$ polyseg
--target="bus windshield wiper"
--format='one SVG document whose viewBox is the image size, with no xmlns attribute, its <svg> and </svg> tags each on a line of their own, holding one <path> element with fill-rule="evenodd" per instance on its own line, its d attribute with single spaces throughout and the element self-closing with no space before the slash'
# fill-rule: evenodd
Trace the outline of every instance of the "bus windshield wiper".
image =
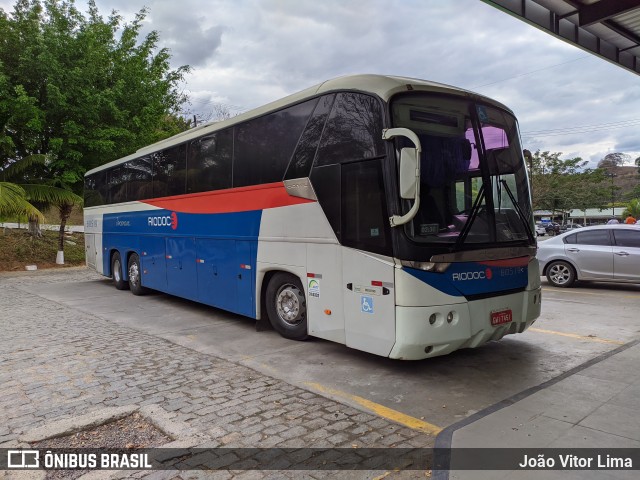
<svg viewBox="0 0 640 480">
<path fill-rule="evenodd" d="M 530 241 L 536 241 L 534 236 L 530 225 L 527 221 L 525 216 L 511 191 L 507 183 L 504 179 L 501 179 L 500 182 L 504 187 L 511 201 L 515 208 L 519 218 L 523 224 L 527 234 Z"/>
<path fill-rule="evenodd" d="M 478 194 L 475 200 L 468 219 L 463 228 L 457 240 L 454 248 L 455 248 L 457 251 L 464 242 L 470 231 L 471 227 L 477 216 L 480 210 L 482 202 L 484 198 L 485 194 L 485 188 L 484 183 L 480 187 Z"/>
</svg>

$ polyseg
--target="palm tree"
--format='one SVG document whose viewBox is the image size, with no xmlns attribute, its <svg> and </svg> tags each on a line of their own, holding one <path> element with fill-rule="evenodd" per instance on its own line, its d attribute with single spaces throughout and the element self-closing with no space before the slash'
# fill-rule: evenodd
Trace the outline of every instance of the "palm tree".
<svg viewBox="0 0 640 480">
<path fill-rule="evenodd" d="M 27 216 L 29 223 L 29 232 L 34 236 L 42 236 L 39 223 L 45 220 L 41 210 L 53 206 L 58 207 L 61 223 L 59 233 L 59 247 L 57 263 L 64 263 L 64 230 L 72 208 L 77 205 L 82 205 L 82 198 L 74 193 L 64 181 L 58 178 L 46 178 L 38 177 L 34 179 L 29 175 L 37 165 L 47 167 L 47 159 L 45 155 L 36 154 L 31 155 L 11 164 L 0 172 L 5 181 L 0 183 L 3 188 L 0 189 L 0 214 L 11 215 Z"/>
<path fill-rule="evenodd" d="M 26 216 L 29 218 L 34 217 L 42 219 L 44 218 L 41 212 L 27 200 L 27 196 L 25 190 L 20 186 L 15 183 L 0 181 L 0 216 Z"/>
</svg>

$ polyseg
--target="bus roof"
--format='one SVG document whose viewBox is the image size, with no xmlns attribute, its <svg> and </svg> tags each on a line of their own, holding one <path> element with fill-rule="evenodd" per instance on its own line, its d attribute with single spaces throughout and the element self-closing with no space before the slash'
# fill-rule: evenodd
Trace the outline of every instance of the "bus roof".
<svg viewBox="0 0 640 480">
<path fill-rule="evenodd" d="M 326 81 L 260 107 L 248 111 L 229 119 L 205 124 L 144 147 L 129 155 L 88 171 L 85 176 L 119 164 L 199 137 L 266 114 L 315 96 L 336 91 L 356 91 L 374 94 L 387 102 L 393 95 L 406 91 L 420 91 L 455 94 L 479 99 L 511 112 L 509 108 L 498 102 L 482 95 L 473 92 L 448 85 L 407 77 L 367 74 L 359 74 L 340 77 Z"/>
</svg>

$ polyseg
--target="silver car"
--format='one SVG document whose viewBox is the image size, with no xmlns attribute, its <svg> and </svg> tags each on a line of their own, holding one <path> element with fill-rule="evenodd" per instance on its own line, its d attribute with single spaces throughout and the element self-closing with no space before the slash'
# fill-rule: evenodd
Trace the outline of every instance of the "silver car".
<svg viewBox="0 0 640 480">
<path fill-rule="evenodd" d="M 538 255 L 540 270 L 547 278 L 552 285 L 559 287 L 570 287 L 578 280 L 608 281 L 615 282 L 640 283 L 640 225 L 621 225 L 606 225 L 582 228 L 562 234 L 539 244 Z"/>
</svg>

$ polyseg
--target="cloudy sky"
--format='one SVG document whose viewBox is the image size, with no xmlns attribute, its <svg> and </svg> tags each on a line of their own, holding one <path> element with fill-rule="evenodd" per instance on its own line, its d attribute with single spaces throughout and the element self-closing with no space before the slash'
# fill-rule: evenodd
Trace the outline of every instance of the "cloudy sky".
<svg viewBox="0 0 640 480">
<path fill-rule="evenodd" d="M 184 86 L 191 99 L 191 112 L 210 116 L 215 104 L 222 104 L 233 113 L 244 111 L 336 76 L 357 73 L 377 73 L 416 77 L 467 88 L 497 99 L 511 108 L 519 118 L 525 148 L 563 152 L 564 157 L 578 156 L 595 163 L 609 152 L 627 152 L 634 158 L 640 156 L 640 77 L 552 37 L 477 0 L 147 0 L 97 0 L 98 7 L 105 16 L 114 8 L 127 19 L 144 6 L 148 7 L 147 28 L 160 31 L 160 44 L 171 49 L 174 67 L 188 63 L 192 68 Z M 13 1 L 0 0 L 0 7 L 10 12 Z"/>
</svg>

